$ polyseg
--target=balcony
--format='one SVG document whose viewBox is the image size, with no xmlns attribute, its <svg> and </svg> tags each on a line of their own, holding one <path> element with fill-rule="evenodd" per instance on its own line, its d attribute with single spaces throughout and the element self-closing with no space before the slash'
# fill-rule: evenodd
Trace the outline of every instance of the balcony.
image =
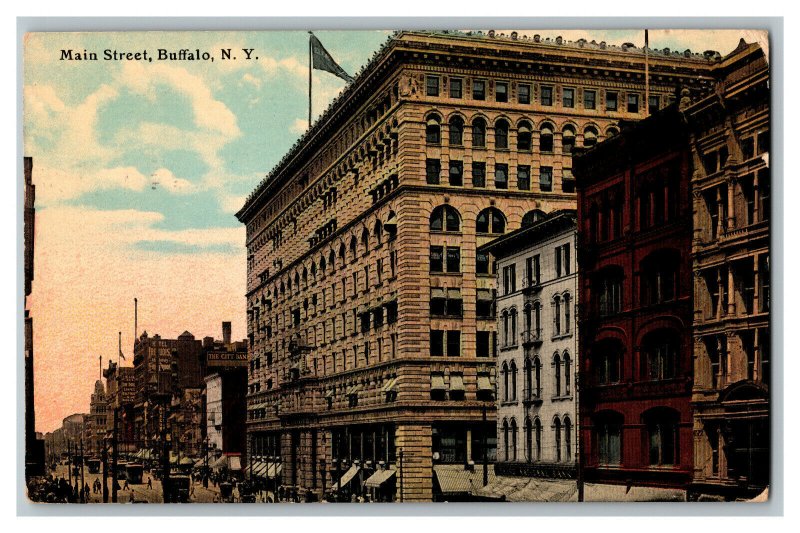
<svg viewBox="0 0 800 533">
<path fill-rule="evenodd" d="M 541 291 L 542 287 L 541 281 L 536 277 L 532 277 L 524 276 L 522 282 L 522 289 L 523 293 L 532 294 Z"/>
<path fill-rule="evenodd" d="M 541 333 L 541 328 L 531 330 L 523 331 L 521 334 L 521 338 L 523 346 L 540 345 L 542 344 L 543 340 Z"/>
<path fill-rule="evenodd" d="M 537 405 L 542 403 L 543 401 L 541 394 L 541 388 L 538 387 L 534 388 L 524 388 L 522 398 L 523 404 L 528 405 Z"/>
</svg>

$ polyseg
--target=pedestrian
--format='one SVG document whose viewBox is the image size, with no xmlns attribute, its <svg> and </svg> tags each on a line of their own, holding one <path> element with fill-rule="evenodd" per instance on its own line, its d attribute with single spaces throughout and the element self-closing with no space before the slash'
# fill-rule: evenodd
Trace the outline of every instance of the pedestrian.
<svg viewBox="0 0 800 533">
<path fill-rule="evenodd" d="M 148 478 L 148 488 L 150 489 L 154 488 L 152 486 L 152 479 L 149 475 Z"/>
<path fill-rule="evenodd" d="M 123 485 L 122 490 L 129 490 L 129 484 L 127 478 L 126 478 Z"/>
</svg>

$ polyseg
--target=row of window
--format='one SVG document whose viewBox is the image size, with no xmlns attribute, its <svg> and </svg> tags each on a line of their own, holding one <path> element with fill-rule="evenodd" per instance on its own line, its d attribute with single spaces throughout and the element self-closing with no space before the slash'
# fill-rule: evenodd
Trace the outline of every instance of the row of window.
<svg viewBox="0 0 800 533">
<path fill-rule="evenodd" d="M 678 331 L 667 329 L 660 329 L 646 335 L 639 351 L 639 374 L 638 379 L 642 381 L 653 381 L 673 379 L 679 376 L 681 369 L 681 339 Z M 605 339 L 593 345 L 590 354 L 590 360 L 595 384 L 602 385 L 620 383 L 625 377 L 623 365 L 625 349 L 621 341 L 617 339 Z"/>
<path fill-rule="evenodd" d="M 448 145 L 457 147 L 464 146 L 465 121 L 460 115 L 455 115 L 447 122 Z M 494 150 L 507 150 L 511 148 L 509 140 L 512 129 L 510 123 L 505 119 L 501 118 L 496 121 L 493 127 L 494 133 Z M 487 148 L 487 121 L 482 117 L 476 117 L 472 121 L 468 130 L 471 134 L 471 147 L 476 148 Z M 426 118 L 426 145 L 442 145 L 442 119 L 437 113 L 431 113 Z M 516 149 L 521 152 L 532 152 L 533 126 L 529 120 L 520 120 L 517 125 L 517 142 Z M 553 153 L 555 148 L 554 137 L 557 130 L 554 125 L 548 122 L 543 122 L 539 128 L 539 153 Z M 577 132 L 576 127 L 568 124 L 561 129 L 562 146 L 562 152 L 569 155 L 576 144 Z M 583 146 L 588 148 L 598 143 L 598 129 L 594 126 L 589 125 L 583 129 Z M 606 135 L 610 138 L 619 132 L 614 126 L 607 130 Z"/>
<path fill-rule="evenodd" d="M 553 338 L 569 335 L 571 331 L 571 322 L 573 315 L 571 295 L 568 291 L 562 294 L 555 294 L 551 301 L 553 321 Z M 538 300 L 524 306 L 524 330 L 521 336 L 523 344 L 541 342 L 544 336 L 541 320 L 541 304 Z M 504 309 L 501 313 L 502 347 L 508 348 L 517 347 L 517 319 L 518 313 L 515 306 L 508 309 Z"/>
<path fill-rule="evenodd" d="M 426 75 L 425 95 L 431 97 L 438 97 L 445 95 L 452 99 L 460 99 L 465 98 L 465 79 L 458 77 L 449 77 L 448 82 L 448 88 L 444 89 L 441 77 L 436 75 Z M 506 81 L 491 81 L 484 79 L 471 79 L 471 100 L 485 101 L 487 97 L 487 90 L 492 83 L 495 102 L 506 103 L 511 101 L 510 83 Z M 542 106 L 555 106 L 556 85 L 540 84 L 539 89 L 539 97 L 538 104 Z M 577 87 L 561 87 L 561 107 L 566 108 L 574 108 L 578 105 L 576 99 Z M 517 103 L 527 105 L 533 102 L 532 84 L 526 83 L 517 83 Z M 625 110 L 629 113 L 640 113 L 641 94 L 628 91 L 625 102 Z M 598 109 L 597 90 L 583 88 L 583 109 L 593 110 Z M 620 106 L 620 92 L 606 90 L 604 106 L 606 111 L 618 111 Z M 650 112 L 658 110 L 661 103 L 661 95 L 650 95 L 648 101 Z"/>
<path fill-rule="evenodd" d="M 451 160 L 449 165 L 447 185 L 461 188 L 464 184 L 463 173 L 463 162 Z M 426 183 L 430 185 L 441 185 L 441 163 L 439 159 L 426 159 Z M 494 168 L 494 188 L 499 189 L 509 189 L 509 168 L 507 164 L 495 163 Z M 472 174 L 472 186 L 476 188 L 486 188 L 486 164 L 482 162 L 473 162 L 471 170 Z M 551 192 L 553 188 L 553 166 L 540 166 L 539 171 L 539 190 L 543 192 Z M 518 190 L 531 191 L 531 167 L 527 165 L 518 165 L 516 173 Z M 575 183 L 571 176 L 569 169 L 565 169 L 562 190 L 566 192 L 575 192 Z"/>
<path fill-rule="evenodd" d="M 642 416 L 643 430 L 647 445 L 645 449 L 646 456 L 645 463 L 654 466 L 672 466 L 680 464 L 679 447 L 679 413 L 671 408 L 659 407 L 646 411 Z M 620 466 L 623 462 L 623 440 L 622 435 L 625 424 L 624 417 L 621 413 L 614 411 L 604 411 L 594 416 L 592 431 L 592 446 L 594 450 L 593 458 L 599 466 Z"/>
<path fill-rule="evenodd" d="M 458 357 L 462 355 L 461 330 L 440 330 L 432 329 L 430 332 L 430 355 L 436 357 Z M 476 346 L 475 357 L 486 358 L 494 356 L 497 352 L 496 345 L 497 340 L 495 331 L 476 331 Z"/>
<path fill-rule="evenodd" d="M 553 381 L 554 389 L 552 394 L 553 398 L 569 397 L 571 393 L 572 375 L 573 371 L 571 358 L 567 350 L 562 353 L 555 352 L 551 362 L 553 373 Z M 524 375 L 524 384 L 522 400 L 526 402 L 534 402 L 543 398 L 545 393 L 542 378 L 542 365 L 540 357 L 537 355 L 532 358 L 526 356 L 523 369 Z M 502 401 L 513 403 L 518 401 L 517 363 L 513 360 L 509 363 L 504 360 L 501 370 L 503 384 Z"/>
<path fill-rule="evenodd" d="M 530 462 L 546 461 L 563 462 L 570 462 L 573 458 L 573 425 L 569 416 L 564 414 L 563 418 L 555 415 L 551 424 L 552 436 L 552 442 L 548 444 L 544 439 L 542 423 L 538 415 L 532 419 L 527 416 L 523 427 L 525 442 L 525 461 Z M 513 417 L 509 420 L 504 418 L 502 423 L 503 449 L 503 457 L 506 462 L 516 462 L 520 460 L 518 453 L 518 426 L 515 418 Z M 545 454 L 545 446 L 550 446 L 549 452 Z"/>
<path fill-rule="evenodd" d="M 572 273 L 571 248 L 569 243 L 565 243 L 554 248 L 554 261 L 555 279 L 570 275 Z M 535 287 L 541 284 L 540 254 L 535 254 L 525 259 L 525 275 L 523 279 L 523 288 Z M 517 292 L 517 285 L 516 264 L 511 264 L 503 267 L 502 274 L 502 287 L 503 295 L 509 295 Z"/>
</svg>

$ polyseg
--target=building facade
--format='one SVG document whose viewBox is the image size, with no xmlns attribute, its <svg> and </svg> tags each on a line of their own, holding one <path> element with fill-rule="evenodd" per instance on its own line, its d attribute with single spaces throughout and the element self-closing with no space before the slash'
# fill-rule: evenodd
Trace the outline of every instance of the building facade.
<svg viewBox="0 0 800 533">
<path fill-rule="evenodd" d="M 769 395 L 770 385 L 770 167 L 769 65 L 759 46 L 742 41 L 737 49 L 724 59 L 717 71 L 716 92 L 686 108 L 685 113 L 691 125 L 691 142 L 694 167 L 692 186 L 694 205 L 694 232 L 692 246 L 694 277 L 694 453 L 695 459 L 693 491 L 697 494 L 708 493 L 731 498 L 752 496 L 768 486 L 770 463 Z"/>
<path fill-rule="evenodd" d="M 391 498 L 404 501 L 430 501 L 442 486 L 436 466 L 465 466 L 495 453 L 495 277 L 489 257 L 476 249 L 542 212 L 576 207 L 571 148 L 591 145 L 618 132 L 618 121 L 644 117 L 644 53 L 632 47 L 493 34 L 403 32 L 391 37 L 354 81 L 256 189 L 236 216 L 247 228 L 249 358 L 257 366 L 248 383 L 248 436 L 251 449 L 267 451 L 282 464 L 282 482 L 321 494 L 342 486 L 358 492 L 383 462 L 398 471 L 385 479 L 395 484 Z M 717 56 L 665 51 L 650 56 L 650 108 L 667 105 L 678 86 L 704 91 Z"/>
<path fill-rule="evenodd" d="M 102 452 L 106 435 L 108 421 L 107 414 L 107 400 L 104 386 L 102 380 L 97 380 L 90 400 L 90 410 L 86 420 L 86 433 L 85 452 L 88 457 L 100 457 Z"/>
<path fill-rule="evenodd" d="M 496 257 L 498 277 L 497 311 L 498 351 L 496 360 L 498 380 L 497 416 L 498 454 L 495 472 L 499 475 L 552 478 L 574 478 L 576 474 L 577 445 L 576 416 L 578 345 L 576 310 L 578 296 L 576 250 L 577 215 L 573 209 L 537 216 L 537 220 L 480 248 Z"/>
<path fill-rule="evenodd" d="M 157 335 L 150 337 L 145 330 L 136 340 L 134 348 L 134 371 L 135 383 L 134 414 L 134 441 L 137 449 L 149 449 L 162 442 L 168 427 L 168 421 L 174 396 L 180 401 L 184 398 L 184 389 L 195 389 L 199 391 L 203 382 L 203 360 L 202 343 L 187 331 L 182 334 L 176 339 L 164 339 Z M 198 421 L 198 428 L 203 425 Z M 190 394 L 186 399 L 192 399 Z"/>
<path fill-rule="evenodd" d="M 115 431 L 119 451 L 124 453 L 137 452 L 134 430 L 136 390 L 135 367 L 122 367 L 110 360 L 107 368 L 103 370 L 103 375 L 106 381 L 106 439 L 109 446 L 115 437 Z"/>
<path fill-rule="evenodd" d="M 692 477 L 693 451 L 691 395 L 693 370 L 691 241 L 692 237 L 691 164 L 686 123 L 675 104 L 622 131 L 620 135 L 576 157 L 575 167 L 578 184 L 579 267 L 581 387 L 579 408 L 583 474 L 586 481 L 686 489 Z"/>
</svg>

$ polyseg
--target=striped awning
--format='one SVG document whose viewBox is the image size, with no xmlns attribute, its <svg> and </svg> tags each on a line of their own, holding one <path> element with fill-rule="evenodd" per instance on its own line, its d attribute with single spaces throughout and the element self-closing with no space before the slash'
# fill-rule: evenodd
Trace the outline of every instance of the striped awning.
<svg viewBox="0 0 800 533">
<path fill-rule="evenodd" d="M 493 391 L 494 389 L 491 383 L 489 376 L 484 374 L 485 375 L 478 375 L 477 379 L 478 391 Z"/>
<path fill-rule="evenodd" d="M 365 486 L 369 488 L 379 488 L 383 484 L 388 481 L 395 476 L 397 470 L 393 469 L 381 469 L 383 470 L 378 470 L 365 480 Z"/>
<path fill-rule="evenodd" d="M 332 488 L 335 490 L 340 486 L 344 487 L 353 480 L 360 470 L 360 466 L 354 464 L 343 474 L 339 481 L 333 484 Z"/>
<path fill-rule="evenodd" d="M 385 393 L 396 390 L 396 387 L 397 377 L 393 377 L 385 382 L 381 390 L 384 394 Z"/>
<path fill-rule="evenodd" d="M 450 391 L 464 391 L 465 389 L 463 379 L 463 374 L 451 373 L 450 376 Z"/>
<path fill-rule="evenodd" d="M 347 391 L 346 395 L 349 396 L 355 394 L 356 394 L 362 390 L 362 385 L 360 384 L 355 384 L 347 389 Z"/>
<path fill-rule="evenodd" d="M 444 374 L 431 374 L 431 390 L 446 390 L 444 379 Z"/>
</svg>

